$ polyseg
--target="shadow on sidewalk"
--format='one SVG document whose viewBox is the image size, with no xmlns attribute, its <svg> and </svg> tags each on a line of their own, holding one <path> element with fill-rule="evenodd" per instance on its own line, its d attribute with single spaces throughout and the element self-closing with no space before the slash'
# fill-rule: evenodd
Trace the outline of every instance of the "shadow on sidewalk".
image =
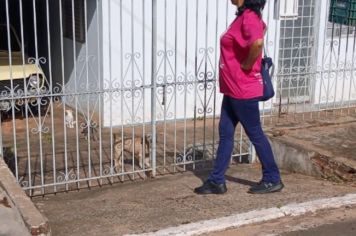
<svg viewBox="0 0 356 236">
<path fill-rule="evenodd" d="M 243 185 L 250 186 L 250 187 L 254 186 L 259 183 L 257 182 L 256 182 L 239 178 L 234 177 L 227 174 L 228 175 L 225 175 L 226 180 L 231 182 Z M 212 170 L 212 169 L 209 168 L 209 169 L 201 171 L 192 171 L 196 177 L 198 177 L 202 182 L 202 183 L 206 181 L 210 174 Z"/>
</svg>

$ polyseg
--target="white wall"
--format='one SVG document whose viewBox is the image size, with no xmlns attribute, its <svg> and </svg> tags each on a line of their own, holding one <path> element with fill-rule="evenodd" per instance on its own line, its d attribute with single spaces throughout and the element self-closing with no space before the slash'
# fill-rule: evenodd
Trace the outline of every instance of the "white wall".
<svg viewBox="0 0 356 236">
<path fill-rule="evenodd" d="M 333 39 L 327 33 L 327 29 L 329 6 L 330 0 L 326 2 L 323 0 L 316 0 L 315 7 L 312 14 L 315 14 L 314 31 L 315 29 L 315 40 L 312 38 L 307 41 L 311 44 L 307 46 L 313 45 L 316 56 L 312 58 L 311 69 L 308 69 L 310 84 L 310 100 L 306 97 L 300 97 L 300 99 L 307 99 L 307 105 L 312 109 L 316 109 L 319 107 L 333 107 L 346 106 L 356 101 L 356 72 L 354 68 L 356 67 L 356 56 L 354 48 L 355 42 L 353 32 L 348 37 L 344 35 L 340 37 L 335 35 Z M 274 9 L 275 1 L 268 1 L 264 13 L 263 17 L 268 26 L 268 33 L 265 38 L 265 45 L 269 54 L 274 60 L 274 62 L 278 62 L 280 34 L 280 21 L 274 20 Z M 285 72 L 286 78 L 295 79 L 299 77 Z M 271 103 L 267 102 L 261 110 L 270 108 Z M 271 100 L 278 105 L 278 100 L 276 97 Z M 276 75 L 278 72 L 278 63 L 274 63 L 276 64 Z M 276 76 L 273 84 L 277 85 Z M 299 9 L 304 8 L 301 4 Z M 302 101 L 301 105 L 306 106 Z M 341 26 L 345 29 L 347 26 Z M 335 28 L 339 28 L 338 24 Z"/>
<path fill-rule="evenodd" d="M 280 31 L 279 29 L 280 25 L 280 21 L 276 20 L 274 15 L 275 11 L 275 1 L 269 0 L 266 4 L 263 13 L 263 17 L 262 15 L 263 20 L 266 24 L 267 30 L 266 34 L 264 38 L 264 47 L 266 52 L 269 57 L 271 57 L 275 65 L 274 72 L 272 79 L 273 85 L 274 83 L 275 92 L 277 92 L 277 77 L 278 65 L 279 35 Z M 273 107 L 273 103 L 278 103 L 276 96 L 268 101 L 260 103 L 260 108 L 262 116 L 266 111 L 270 111 Z"/>
<path fill-rule="evenodd" d="M 131 0 L 122 0 L 122 13 L 120 17 L 120 1 L 103 1 L 103 41 L 104 87 L 109 89 L 110 85 L 116 89 L 122 87 L 131 88 L 133 80 L 136 86 L 148 85 L 144 91 L 136 91 L 136 97 L 132 98 L 132 91 L 127 91 L 123 93 L 109 92 L 105 95 L 109 98 L 104 103 L 104 126 L 139 123 L 150 121 L 151 117 L 151 74 L 152 1 L 133 1 L 134 5 L 132 9 Z M 158 53 L 157 84 L 159 85 L 165 82 L 171 85 L 174 81 L 195 80 L 196 71 L 200 81 L 206 73 L 209 79 L 215 79 L 217 69 L 220 36 L 235 16 L 235 7 L 231 5 L 229 0 L 219 0 L 177 1 L 177 17 L 175 5 L 176 1 L 168 0 L 165 8 L 165 0 L 158 0 L 158 18 L 157 22 L 158 36 L 158 52 L 168 51 L 166 58 L 162 53 Z M 157 120 L 178 118 L 176 119 L 199 117 L 204 115 L 203 104 L 207 104 L 207 116 L 214 114 L 214 88 L 209 86 L 205 95 L 201 84 L 197 88 L 192 83 L 185 89 L 183 85 L 177 86 L 167 86 L 166 105 L 162 105 L 163 96 L 161 87 L 157 91 Z M 217 99 L 215 113 L 220 114 L 221 96 L 217 87 Z M 130 59 L 132 54 L 136 55 L 133 65 Z M 177 22 L 177 32 L 175 32 L 175 18 Z M 186 12 L 186 2 L 188 2 L 188 12 Z M 143 17 L 143 8 L 146 17 Z M 133 14 L 133 25 L 132 21 L 131 14 Z M 186 23 L 188 27 L 186 32 Z"/>
<path fill-rule="evenodd" d="M 221 97 L 218 86 L 215 95 L 212 87 L 202 88 L 203 84 L 180 85 L 174 86 L 174 81 L 183 82 L 196 80 L 195 75 L 201 80 L 207 75 L 208 79 L 218 79 L 219 42 L 220 36 L 234 18 L 236 8 L 227 0 L 219 0 L 177 1 L 177 14 L 174 0 L 158 0 L 158 18 L 157 22 L 158 38 L 158 52 L 169 52 L 165 55 L 158 53 L 157 60 L 158 65 L 157 72 L 157 92 L 156 113 L 158 120 L 166 120 L 200 117 L 204 116 L 204 108 L 207 116 L 220 113 Z M 122 0 L 122 10 L 119 1 L 103 1 L 103 68 L 104 87 L 110 90 L 105 94 L 104 110 L 104 126 L 133 124 L 151 121 L 151 77 L 152 1 L 136 1 Z M 337 46 L 331 55 L 330 50 L 329 39 L 326 35 L 326 26 L 328 9 L 327 4 L 321 4 L 317 0 L 315 12 L 316 41 L 312 42 L 315 47 L 315 58 L 311 75 L 310 100 L 314 107 L 347 102 L 356 98 L 355 81 L 356 75 L 351 64 L 355 62 L 353 50 L 353 37 L 337 39 Z M 280 21 L 275 19 L 275 1 L 268 1 L 262 16 L 268 27 L 265 39 L 265 46 L 269 56 L 273 58 L 276 66 L 275 70 L 274 83 L 277 87 L 276 75 L 278 68 Z M 278 103 L 277 98 L 260 104 L 261 111 L 266 112 L 277 108 L 272 103 Z M 163 89 L 158 86 L 166 83 L 166 105 L 162 106 L 163 96 Z M 132 84 L 137 87 L 143 86 L 145 89 L 131 91 Z M 214 111 L 214 97 L 217 98 Z M 188 12 L 186 12 L 186 2 L 188 2 Z M 128 90 L 119 91 L 122 87 Z M 134 60 L 130 59 L 134 53 Z M 177 27 L 174 25 L 177 18 Z M 345 48 L 348 40 L 348 49 Z"/>
<path fill-rule="evenodd" d="M 101 70 L 99 70 L 100 62 L 100 50 L 101 45 L 97 43 L 100 38 L 100 30 L 97 23 L 98 19 L 96 1 L 87 1 L 87 42 L 83 43 L 76 42 L 66 37 L 61 38 L 60 29 L 60 9 L 58 0 L 53 0 L 50 5 L 51 29 L 51 42 L 52 64 L 52 72 L 54 84 L 61 91 L 65 86 L 65 94 L 71 95 L 63 98 L 67 105 L 77 109 L 78 113 L 83 113 L 85 117 L 91 117 L 98 123 L 99 107 L 98 94 L 73 96 L 74 93 L 97 92 L 102 87 Z M 64 73 L 62 73 L 62 64 L 64 67 Z M 62 56 L 62 47 L 63 49 L 63 59 Z"/>
<path fill-rule="evenodd" d="M 329 9 L 328 4 L 321 4 L 320 7 L 321 21 L 320 19 L 319 33 L 317 39 L 317 69 L 318 73 L 315 79 L 314 96 L 314 103 L 323 107 L 326 106 L 337 106 L 341 105 L 346 106 L 351 102 L 355 102 L 356 98 L 356 73 L 355 69 L 356 65 L 354 45 L 355 46 L 354 33 L 350 33 L 349 38 L 347 35 L 331 37 L 327 35 L 326 29 L 327 25 L 327 18 Z M 345 29 L 348 26 L 341 26 Z M 334 27 L 339 28 L 339 25 Z M 331 46 L 332 43 L 333 49 Z"/>
</svg>

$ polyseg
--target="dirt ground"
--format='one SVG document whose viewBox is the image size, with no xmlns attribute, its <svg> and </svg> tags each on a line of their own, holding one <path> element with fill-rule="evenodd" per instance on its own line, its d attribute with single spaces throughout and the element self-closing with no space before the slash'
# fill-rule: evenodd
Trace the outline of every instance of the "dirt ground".
<svg viewBox="0 0 356 236">
<path fill-rule="evenodd" d="M 147 178 L 151 175 L 149 171 L 142 170 L 138 165 L 138 160 L 134 158 L 127 152 L 123 170 L 113 169 L 114 161 L 114 152 L 111 145 L 113 133 L 127 137 L 142 137 L 144 128 L 146 134 L 151 134 L 150 125 L 129 127 L 97 128 L 100 141 L 84 140 L 83 127 L 86 123 L 83 116 L 78 115 L 78 122 L 72 130 L 64 125 L 64 110 L 60 104 L 55 104 L 53 113 L 46 116 L 30 116 L 28 120 L 19 118 L 3 120 L 1 124 L 3 144 L 5 149 L 5 159 L 23 187 L 37 186 L 38 187 L 26 193 L 31 196 L 63 191 L 76 190 L 96 186 Z M 156 168 L 158 176 L 182 172 L 187 170 L 208 168 L 212 166 L 212 161 L 211 157 L 215 155 L 218 145 L 218 118 L 200 119 L 162 123 L 157 123 L 157 133 Z M 347 152 L 352 160 L 355 147 L 353 143 L 356 125 L 330 127 L 326 129 L 310 128 L 312 136 L 307 128 L 287 133 L 307 145 L 313 144 L 315 148 L 328 148 L 341 157 Z M 278 126 L 287 128 L 304 121 L 313 123 L 320 119 L 317 113 L 313 113 L 302 115 L 283 114 L 271 117 L 264 113 L 263 123 L 266 129 Z M 250 152 L 248 139 L 239 125 L 236 130 L 236 141 L 232 163 L 247 162 Z M 347 115 L 345 110 L 341 116 L 342 109 L 334 115 L 330 112 L 324 113 L 332 120 Z M 194 158 L 190 154 L 185 161 L 183 155 L 188 153 L 190 147 L 195 144 L 197 151 Z M 38 132 L 41 125 L 43 132 Z M 327 134 L 328 139 L 322 139 Z"/>
<path fill-rule="evenodd" d="M 115 134 L 119 137 L 142 137 L 144 127 L 146 135 L 151 133 L 150 126 L 121 127 L 105 128 L 97 127 L 99 140 L 86 140 L 82 131 L 86 123 L 84 117 L 78 115 L 78 124 L 73 128 L 67 128 L 64 123 L 65 119 L 62 107 L 57 104 L 52 114 L 45 116 L 31 116 L 28 120 L 19 118 L 4 120 L 2 124 L 2 135 L 5 152 L 5 159 L 13 172 L 23 187 L 38 186 L 38 188 L 26 192 L 31 196 L 57 192 L 88 188 L 96 186 L 128 181 L 150 177 L 150 172 L 142 170 L 138 165 L 138 159 L 133 159 L 131 153 L 126 153 L 123 171 L 119 169 L 113 169 L 114 163 L 114 151 L 111 145 L 113 141 L 112 135 Z M 200 169 L 212 166 L 211 158 L 216 152 L 218 141 L 218 119 L 195 120 L 161 123 L 157 123 L 157 146 L 156 157 L 157 175 L 165 175 L 180 172 L 194 168 Z M 237 162 L 248 157 L 249 149 L 249 142 L 239 126 L 236 130 L 237 136 L 234 154 L 238 154 L 232 161 Z M 191 154 L 185 161 L 183 156 L 194 143 L 205 155 L 204 159 L 201 153 L 197 153 L 194 159 L 200 163 L 195 163 Z M 43 132 L 39 132 L 39 124 L 41 124 Z"/>
</svg>

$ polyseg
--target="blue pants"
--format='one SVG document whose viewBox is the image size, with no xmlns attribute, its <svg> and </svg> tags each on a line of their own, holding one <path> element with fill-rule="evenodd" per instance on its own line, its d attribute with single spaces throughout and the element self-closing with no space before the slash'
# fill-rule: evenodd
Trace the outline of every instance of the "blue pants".
<svg viewBox="0 0 356 236">
<path fill-rule="evenodd" d="M 263 132 L 260 121 L 260 117 L 258 103 L 259 98 L 247 99 L 235 99 L 228 96 L 224 95 L 219 126 L 219 135 L 220 137 L 214 169 L 208 179 L 218 184 L 225 183 L 225 173 L 229 165 L 234 145 L 234 135 L 236 126 L 240 121 L 249 138 L 253 144 L 262 165 L 262 172 L 263 176 L 262 180 L 268 182 L 278 182 L 280 179 L 280 175 L 279 170 L 276 164 L 270 144 Z"/>
</svg>

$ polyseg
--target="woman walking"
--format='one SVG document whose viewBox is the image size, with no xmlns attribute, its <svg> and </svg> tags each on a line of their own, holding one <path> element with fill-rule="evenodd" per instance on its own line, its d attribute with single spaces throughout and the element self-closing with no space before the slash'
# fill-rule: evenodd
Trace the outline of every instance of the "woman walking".
<svg viewBox="0 0 356 236">
<path fill-rule="evenodd" d="M 220 92 L 224 94 L 221 111 L 219 127 L 219 133 L 220 137 L 216 160 L 214 168 L 208 179 L 201 187 L 195 188 L 194 192 L 198 194 L 221 194 L 227 192 L 225 174 L 229 164 L 234 144 L 234 136 L 236 125 L 240 122 L 256 150 L 262 165 L 262 179 L 257 185 L 250 188 L 249 192 L 255 194 L 262 194 L 280 191 L 284 186 L 281 180 L 279 170 L 276 164 L 270 144 L 263 132 L 260 121 L 259 106 L 259 99 L 263 94 L 263 89 L 262 78 L 260 73 L 262 56 L 263 41 L 263 37 L 267 27 L 261 18 L 261 12 L 265 6 L 266 0 L 231 0 L 232 4 L 238 7 L 237 16 L 225 33 L 221 36 L 221 50 L 219 76 Z"/>
</svg>

